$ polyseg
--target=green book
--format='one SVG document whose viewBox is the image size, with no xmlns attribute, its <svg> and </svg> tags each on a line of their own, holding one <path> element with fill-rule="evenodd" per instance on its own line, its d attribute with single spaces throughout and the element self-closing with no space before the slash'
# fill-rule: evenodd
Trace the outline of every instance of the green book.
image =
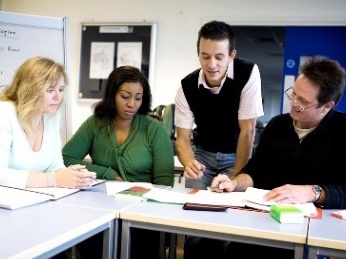
<svg viewBox="0 0 346 259">
<path fill-rule="evenodd" d="M 292 205 L 282 205 L 273 204 L 270 208 L 270 213 L 271 217 L 281 223 L 303 223 L 304 219 L 304 215 L 302 211 Z"/>
<path fill-rule="evenodd" d="M 127 189 L 114 194 L 115 197 L 122 198 L 130 198 L 142 200 L 146 200 L 142 196 L 150 190 L 146 188 L 137 186 L 133 186 L 133 187 Z"/>
</svg>

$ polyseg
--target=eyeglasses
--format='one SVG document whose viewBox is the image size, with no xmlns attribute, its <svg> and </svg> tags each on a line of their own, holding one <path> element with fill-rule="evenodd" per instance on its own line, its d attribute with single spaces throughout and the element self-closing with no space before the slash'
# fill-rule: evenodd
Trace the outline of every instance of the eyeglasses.
<svg viewBox="0 0 346 259">
<path fill-rule="evenodd" d="M 297 111 L 301 111 L 302 112 L 313 107 L 319 105 L 317 104 L 306 107 L 302 106 L 296 98 L 292 97 L 293 93 L 293 90 L 291 86 L 290 88 L 286 89 L 284 93 L 285 93 L 286 97 L 290 100 L 292 106 L 296 108 L 295 110 Z"/>
</svg>

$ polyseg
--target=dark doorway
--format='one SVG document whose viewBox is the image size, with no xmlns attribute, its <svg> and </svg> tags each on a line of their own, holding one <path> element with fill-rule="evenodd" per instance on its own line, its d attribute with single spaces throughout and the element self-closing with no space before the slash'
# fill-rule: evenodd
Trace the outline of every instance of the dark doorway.
<svg viewBox="0 0 346 259">
<path fill-rule="evenodd" d="M 272 117 L 280 113 L 281 111 L 281 98 L 283 82 L 284 56 L 285 26 L 233 26 L 236 34 L 236 44 L 237 56 L 251 60 L 257 64 L 260 70 L 262 85 L 262 95 L 265 115 L 261 118 L 258 119 L 266 123 Z"/>
</svg>

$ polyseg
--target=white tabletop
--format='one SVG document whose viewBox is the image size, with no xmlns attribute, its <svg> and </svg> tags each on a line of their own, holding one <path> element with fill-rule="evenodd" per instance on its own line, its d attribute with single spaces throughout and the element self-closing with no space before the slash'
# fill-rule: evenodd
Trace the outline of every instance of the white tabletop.
<svg viewBox="0 0 346 259">
<path fill-rule="evenodd" d="M 346 220 L 339 219 L 331 216 L 330 213 L 336 210 L 323 210 L 322 219 L 311 219 L 310 222 L 307 243 L 309 246 L 309 258 L 316 258 L 316 253 L 329 256 L 346 257 Z"/>
<path fill-rule="evenodd" d="M 181 205 L 177 205 L 149 202 L 143 202 L 134 205 L 124 210 L 120 211 L 120 217 L 123 223 L 122 232 L 121 258 L 126 258 L 129 252 L 128 247 L 129 238 L 127 230 L 132 227 L 144 228 L 169 232 L 173 233 L 193 235 L 226 240 L 236 240 L 240 242 L 244 241 L 256 244 L 264 244 L 272 246 L 295 250 L 295 258 L 303 258 L 303 247 L 306 242 L 308 219 L 304 219 L 304 223 L 300 224 L 281 224 L 276 221 L 267 213 L 232 209 L 225 212 L 191 211 L 183 210 Z"/>
<path fill-rule="evenodd" d="M 83 190 L 79 192 L 59 200 L 58 203 L 66 205 L 96 209 L 110 211 L 114 216 L 114 223 L 113 221 L 114 232 L 110 241 L 104 235 L 104 244 L 109 247 L 108 254 L 113 255 L 117 255 L 119 250 L 120 236 L 121 232 L 119 231 L 120 227 L 119 218 L 119 212 L 123 209 L 141 201 L 133 199 L 127 199 L 115 198 L 114 195 L 107 195 L 106 183 L 102 183 L 89 189 Z M 107 254 L 104 249 L 103 255 Z"/>
<path fill-rule="evenodd" d="M 0 209 L 0 227 L 1 231 L 0 240 L 1 247 L 0 252 L 0 258 L 22 259 L 25 258 L 46 258 L 54 255 L 105 229 L 113 229 L 114 213 L 104 210 L 98 210 L 58 204 L 55 200 L 44 203 L 24 208 L 13 210 Z"/>
<path fill-rule="evenodd" d="M 78 206 L 90 208 L 108 210 L 113 212 L 116 218 L 120 217 L 119 216 L 119 211 L 139 202 L 139 200 L 131 199 L 123 199 L 115 198 L 114 195 L 107 195 L 106 190 L 106 183 L 101 184 L 89 189 L 83 190 L 79 192 L 59 200 L 58 201 L 59 204 Z"/>
</svg>

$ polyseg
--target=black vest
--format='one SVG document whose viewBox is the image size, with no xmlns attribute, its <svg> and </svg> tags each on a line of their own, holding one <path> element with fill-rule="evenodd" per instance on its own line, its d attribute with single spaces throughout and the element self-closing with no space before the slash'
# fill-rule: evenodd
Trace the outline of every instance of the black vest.
<svg viewBox="0 0 346 259">
<path fill-rule="evenodd" d="M 198 86 L 198 79 L 200 68 L 186 76 L 181 82 L 184 93 L 191 110 L 194 114 L 196 127 L 193 132 L 194 144 L 201 147 L 206 150 L 211 152 L 232 153 L 236 153 L 237 142 L 239 134 L 238 113 L 241 91 L 249 79 L 254 64 L 252 62 L 237 58 L 234 58 L 234 80 L 228 77 L 226 79 L 219 94 L 212 94 L 209 90 L 204 88 L 203 85 Z"/>
</svg>

